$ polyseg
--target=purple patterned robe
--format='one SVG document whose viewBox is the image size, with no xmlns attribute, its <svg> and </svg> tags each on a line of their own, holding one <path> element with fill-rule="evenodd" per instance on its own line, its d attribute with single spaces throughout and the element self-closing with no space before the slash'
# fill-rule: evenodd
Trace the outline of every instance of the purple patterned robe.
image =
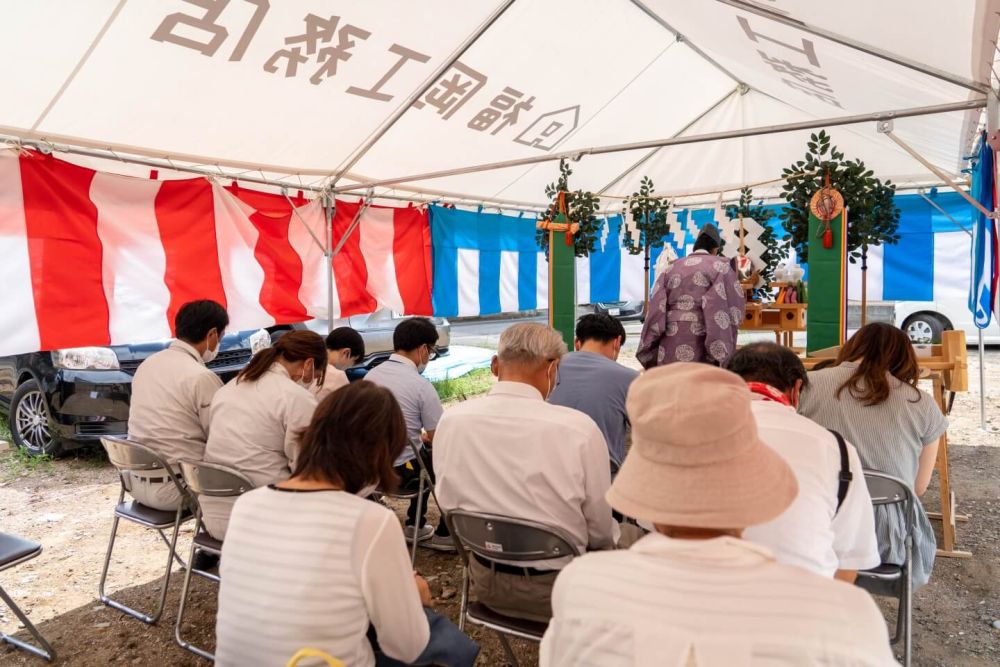
<svg viewBox="0 0 1000 667">
<path fill-rule="evenodd" d="M 729 259 L 698 251 L 674 262 L 655 282 L 637 353 L 637 359 L 646 369 L 679 361 L 705 362 L 724 366 L 735 351 L 738 329 L 744 320 L 746 304 L 743 290 Z"/>
</svg>

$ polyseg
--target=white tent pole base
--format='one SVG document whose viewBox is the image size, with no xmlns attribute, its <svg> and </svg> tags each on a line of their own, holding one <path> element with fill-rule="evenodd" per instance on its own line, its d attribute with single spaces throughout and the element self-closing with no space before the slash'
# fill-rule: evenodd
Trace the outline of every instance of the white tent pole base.
<svg viewBox="0 0 1000 667">
<path fill-rule="evenodd" d="M 979 374 L 980 388 L 980 406 L 981 428 L 984 432 L 988 430 L 987 427 L 985 403 L 985 366 L 984 359 L 985 349 L 982 329 L 978 329 Z"/>
</svg>

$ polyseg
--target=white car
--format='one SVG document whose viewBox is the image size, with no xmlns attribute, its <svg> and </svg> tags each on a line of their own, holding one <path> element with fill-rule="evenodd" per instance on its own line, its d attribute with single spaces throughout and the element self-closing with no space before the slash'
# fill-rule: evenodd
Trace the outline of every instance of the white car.
<svg viewBox="0 0 1000 667">
<path fill-rule="evenodd" d="M 978 330 L 973 323 L 972 314 L 969 310 L 965 301 L 958 299 L 950 299 L 946 301 L 901 301 L 895 303 L 895 324 L 905 331 L 913 343 L 938 343 L 944 330 L 965 330 L 968 345 L 978 344 Z M 983 330 L 983 339 L 986 344 L 1000 344 L 1000 322 L 995 316 L 989 327 Z M 995 312 L 1000 312 L 1000 307 L 995 307 Z"/>
</svg>

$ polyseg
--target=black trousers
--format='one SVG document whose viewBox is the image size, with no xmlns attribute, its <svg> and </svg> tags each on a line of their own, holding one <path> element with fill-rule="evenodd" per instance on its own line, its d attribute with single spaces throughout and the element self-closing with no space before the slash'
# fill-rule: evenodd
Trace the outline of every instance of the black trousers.
<svg viewBox="0 0 1000 667">
<path fill-rule="evenodd" d="M 395 470 L 400 479 L 400 490 L 415 491 L 419 488 L 420 465 L 415 459 L 395 468 Z M 418 524 L 417 517 L 417 497 L 411 498 L 407 513 L 406 525 L 423 527 L 426 523 L 426 515 L 430 494 L 430 487 L 426 483 L 421 503 L 421 513 Z M 432 456 L 426 443 L 418 452 L 432 481 L 436 480 L 433 468 Z M 435 531 L 436 536 L 450 536 L 446 523 L 442 517 Z"/>
</svg>

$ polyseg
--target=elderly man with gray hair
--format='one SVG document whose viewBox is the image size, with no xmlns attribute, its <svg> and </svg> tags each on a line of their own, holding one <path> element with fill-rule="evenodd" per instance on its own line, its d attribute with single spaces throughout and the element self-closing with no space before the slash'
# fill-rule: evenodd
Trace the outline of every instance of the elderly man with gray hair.
<svg viewBox="0 0 1000 667">
<path fill-rule="evenodd" d="M 443 511 L 459 509 L 528 520 L 559 528 L 571 536 L 580 552 L 614 548 L 619 532 L 605 495 L 610 486 L 607 445 L 593 419 L 576 410 L 544 402 L 555 386 L 559 360 L 568 351 L 558 332 L 540 323 L 523 323 L 510 326 L 500 337 L 497 355 L 492 359 L 492 370 L 499 380 L 486 397 L 462 403 L 446 411 L 437 428 L 433 457 L 438 477 L 436 494 Z M 520 563 L 516 566 L 489 565 L 473 556 L 471 567 L 473 597 L 501 614 L 545 622 L 551 617 L 551 592 L 557 573 L 570 559 Z"/>
</svg>

